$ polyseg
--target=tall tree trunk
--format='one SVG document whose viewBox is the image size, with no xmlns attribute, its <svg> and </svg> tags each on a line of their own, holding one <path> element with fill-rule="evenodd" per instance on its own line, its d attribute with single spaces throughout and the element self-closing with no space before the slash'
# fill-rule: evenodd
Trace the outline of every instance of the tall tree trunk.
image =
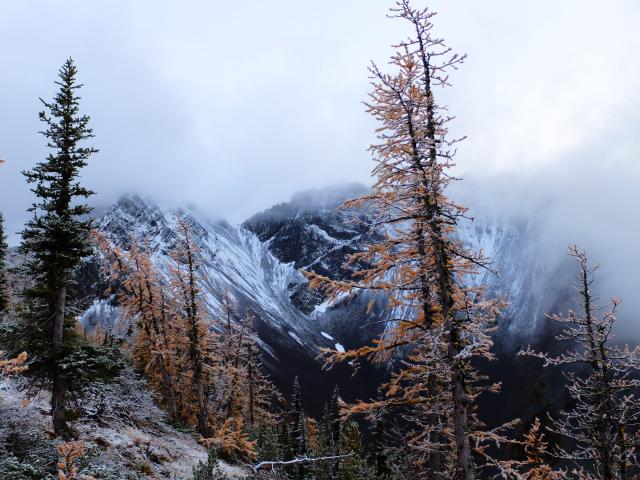
<svg viewBox="0 0 640 480">
<path fill-rule="evenodd" d="M 167 408 L 169 416 L 172 420 L 178 420 L 178 411 L 175 393 L 175 390 L 171 376 L 167 370 L 163 359 L 160 355 L 156 355 L 156 362 L 161 373 L 163 388 L 166 393 Z"/>
<path fill-rule="evenodd" d="M 69 430 L 66 421 L 66 416 L 65 399 L 68 387 L 64 374 L 59 364 L 56 351 L 56 356 L 53 367 L 53 379 L 51 403 L 51 407 L 53 426 L 55 434 L 64 438 L 69 438 Z M 52 328 L 52 342 L 55 351 L 62 346 L 64 338 L 65 305 L 66 301 L 66 286 L 61 286 L 56 291 L 54 320 Z"/>
<path fill-rule="evenodd" d="M 253 363 L 253 353 L 250 345 L 248 348 L 248 357 L 247 370 L 248 384 L 249 406 L 248 404 L 249 412 L 249 421 L 252 428 L 255 422 L 254 403 L 254 386 Z"/>
<path fill-rule="evenodd" d="M 465 372 L 457 356 L 462 349 L 460 332 L 455 312 L 451 310 L 455 303 L 452 294 L 452 278 L 449 258 L 445 244 L 444 234 L 434 214 L 431 224 L 432 241 L 436 248 L 434 253 L 437 272 L 440 302 L 443 318 L 446 323 L 449 334 L 447 351 L 447 355 L 451 376 L 451 387 L 453 406 L 454 437 L 456 446 L 456 460 L 457 466 L 455 480 L 471 480 L 475 478 L 470 442 L 469 419 L 469 399 L 467 395 Z"/>
<path fill-rule="evenodd" d="M 56 292 L 55 309 L 52 336 L 52 342 L 55 347 L 61 346 L 63 342 L 65 309 L 66 297 L 66 285 L 61 287 L 57 288 Z"/>
<path fill-rule="evenodd" d="M 211 435 L 211 431 L 208 416 L 208 411 L 206 393 L 203 385 L 201 381 L 198 381 L 197 386 L 197 394 L 199 410 L 198 413 L 198 429 L 204 437 L 208 437 Z"/>
<path fill-rule="evenodd" d="M 596 345 L 596 331 L 594 331 L 594 320 L 592 314 L 592 299 L 590 289 L 589 271 L 586 264 L 582 264 L 580 273 L 581 289 L 580 293 L 583 298 L 583 307 L 585 314 L 588 348 L 591 367 L 598 376 L 600 385 L 598 389 L 599 401 L 602 406 L 602 414 L 599 420 L 598 447 L 600 468 L 603 480 L 613 480 L 614 476 L 610 434 L 611 425 L 609 420 L 612 409 L 609 387 L 607 364 L 608 364 L 604 342 L 600 341 Z"/>
<path fill-rule="evenodd" d="M 613 414 L 614 407 L 611 403 L 611 397 L 609 391 L 609 386 L 607 380 L 607 374 L 606 369 L 601 372 L 602 377 L 600 391 L 600 395 L 605 398 L 601 399 L 602 407 L 602 416 L 600 420 L 599 435 L 599 452 L 602 475 L 602 480 L 614 480 L 614 471 L 612 450 L 614 441 L 611 437 L 610 429 L 612 427 L 609 416 Z M 603 370 L 606 363 L 603 360 Z"/>
<path fill-rule="evenodd" d="M 430 182 L 425 170 L 421 157 L 411 111 L 406 109 L 407 117 L 407 127 L 411 141 L 413 165 L 420 178 L 420 182 L 423 190 L 416 200 L 422 208 L 421 213 L 416 219 L 417 254 L 420 264 L 419 277 L 422 299 L 423 324 L 428 328 L 432 328 L 434 324 L 433 311 L 431 303 L 431 293 L 430 280 L 428 275 L 431 259 L 426 250 L 425 236 L 429 230 L 426 224 L 433 223 L 435 212 L 431 196 Z M 442 462 L 442 453 L 434 449 L 430 456 L 428 478 L 432 480 L 441 480 Z M 430 101 L 427 128 L 428 136 L 432 146 L 429 150 L 429 165 L 433 165 L 437 161 L 435 145 L 435 129 L 433 125 L 433 111 L 432 104 Z M 430 435 L 434 444 L 441 443 L 442 434 L 435 432 Z M 429 78 L 427 74 L 426 92 L 430 96 Z M 437 389 L 441 387 L 434 385 L 429 388 Z"/>
<path fill-rule="evenodd" d="M 196 268 L 194 256 L 189 235 L 189 229 L 186 223 L 182 223 L 188 265 L 188 293 L 185 298 L 187 305 L 187 314 L 190 325 L 190 347 L 191 359 L 198 402 L 198 429 L 203 436 L 207 437 L 211 435 L 211 431 L 208 412 L 208 399 L 205 390 L 202 377 L 202 370 L 203 364 L 201 352 L 198 310 L 198 289 L 196 281 Z"/>
<path fill-rule="evenodd" d="M 51 403 L 53 428 L 56 435 L 61 437 L 66 440 L 70 438 L 70 432 L 66 420 L 65 398 L 68 387 L 65 376 L 58 365 L 55 365 L 54 369 Z"/>
<path fill-rule="evenodd" d="M 449 361 L 452 363 L 452 378 L 453 412 L 454 436 L 456 445 L 457 465 L 456 480 L 474 480 L 474 475 L 472 457 L 469 439 L 468 410 L 469 401 L 467 397 L 464 371 L 458 362 L 454 357 L 461 351 L 457 346 L 459 341 L 457 329 L 453 325 L 450 332 L 450 340 L 448 350 Z"/>
<path fill-rule="evenodd" d="M 194 310 L 190 319 L 191 324 L 190 341 L 190 359 L 193 370 L 193 380 L 196 391 L 198 404 L 198 429 L 201 434 L 206 437 L 211 435 L 208 410 L 208 399 L 203 382 L 202 367 L 202 360 L 199 349 L 200 347 L 197 317 Z"/>
</svg>

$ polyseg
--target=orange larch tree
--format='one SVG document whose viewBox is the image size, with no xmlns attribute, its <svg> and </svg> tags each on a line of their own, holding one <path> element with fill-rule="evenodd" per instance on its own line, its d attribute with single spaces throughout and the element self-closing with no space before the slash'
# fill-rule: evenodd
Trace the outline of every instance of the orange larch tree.
<svg viewBox="0 0 640 480">
<path fill-rule="evenodd" d="M 432 32 L 434 11 L 413 9 L 408 0 L 401 0 L 392 11 L 392 17 L 408 21 L 413 35 L 398 45 L 389 63 L 393 73 L 386 73 L 375 64 L 370 67 L 373 88 L 366 108 L 381 125 L 377 130 L 379 142 L 370 147 L 375 163 L 373 174 L 376 180 L 372 192 L 343 204 L 348 209 L 367 208 L 374 216 L 373 228 L 387 236 L 384 240 L 350 256 L 349 263 L 355 270 L 354 281 L 336 281 L 308 272 L 311 286 L 322 289 L 333 299 L 366 291 L 384 296 L 392 313 L 388 329 L 374 344 L 346 352 L 331 352 L 328 364 L 365 359 L 386 362 L 398 355 L 402 358 L 381 399 L 351 406 L 351 413 L 371 413 L 398 409 L 413 428 L 408 444 L 415 455 L 416 475 L 432 478 L 474 479 L 480 463 L 490 462 L 485 444 L 490 440 L 501 442 L 506 440 L 500 431 L 486 432 L 476 414 L 476 399 L 485 390 L 497 391 L 498 385 L 487 384 L 471 362 L 476 358 L 493 359 L 491 335 L 496 317 L 504 306 L 502 301 L 485 299 L 482 286 L 474 285 L 472 276 L 488 266 L 482 253 L 468 250 L 456 237 L 458 223 L 466 220 L 466 208 L 451 201 L 445 192 L 453 177 L 450 172 L 459 139 L 450 137 L 447 124 L 454 118 L 435 100 L 435 89 L 449 86 L 449 73 L 462 63 L 466 57 L 455 54 Z"/>
<path fill-rule="evenodd" d="M 234 302 L 229 292 L 224 296 L 218 320 L 220 332 L 215 331 L 215 319 L 208 310 L 199 286 L 201 281 L 199 271 L 202 259 L 187 219 L 179 217 L 176 222 L 178 235 L 168 268 L 162 269 L 155 265 L 148 247 L 131 237 L 129 250 L 121 250 L 96 231 L 94 237 L 105 257 L 113 291 L 131 324 L 128 341 L 135 367 L 144 372 L 172 420 L 196 427 L 202 436 L 202 443 L 229 456 L 251 459 L 255 457 L 255 441 L 250 438 L 260 425 L 274 422 L 273 406 L 279 399 L 277 391 L 263 370 L 252 326 L 252 315 L 239 316 Z"/>
<path fill-rule="evenodd" d="M 183 349 L 185 360 L 182 364 L 182 368 L 188 370 L 186 392 L 188 399 L 195 393 L 195 401 L 187 401 L 187 406 L 196 406 L 197 429 L 205 437 L 210 436 L 211 432 L 209 413 L 209 391 L 212 376 L 210 370 L 217 362 L 212 348 L 213 338 L 206 328 L 206 311 L 198 284 L 198 249 L 192 239 L 190 226 L 186 219 L 182 218 L 177 220 L 180 234 L 177 245 L 170 254 L 174 262 L 169 271 L 176 307 L 176 312 L 181 328 L 177 331 L 185 331 L 186 335 L 183 339 L 187 342 Z"/>
<path fill-rule="evenodd" d="M 263 422 L 269 423 L 275 420 L 273 409 L 274 404 L 281 400 L 275 387 L 265 373 L 260 358 L 260 351 L 256 342 L 253 327 L 254 316 L 248 313 L 240 317 L 233 318 L 235 310 L 232 300 L 227 293 L 224 308 L 225 314 L 223 332 L 220 337 L 224 352 L 222 362 L 224 373 L 227 377 L 227 394 L 224 403 L 226 415 L 241 416 L 245 424 L 252 428 Z"/>
<path fill-rule="evenodd" d="M 115 246 L 105 237 L 94 231 L 93 235 L 101 251 L 106 257 L 105 267 L 108 271 L 111 282 L 116 290 L 115 294 L 131 324 L 129 340 L 134 366 L 145 373 L 152 387 L 160 396 L 163 404 L 172 420 L 180 420 L 179 406 L 176 396 L 176 380 L 178 372 L 176 339 L 180 338 L 180 333 L 175 330 L 175 306 L 165 283 L 156 270 L 148 251 L 142 248 L 135 237 L 130 237 L 130 249 L 125 251 Z"/>
</svg>

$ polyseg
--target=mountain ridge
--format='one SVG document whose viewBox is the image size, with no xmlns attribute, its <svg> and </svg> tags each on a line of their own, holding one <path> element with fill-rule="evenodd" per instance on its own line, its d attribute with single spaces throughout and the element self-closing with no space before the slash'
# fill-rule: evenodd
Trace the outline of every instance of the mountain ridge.
<svg viewBox="0 0 640 480">
<path fill-rule="evenodd" d="M 331 372 L 324 372 L 318 356 L 322 348 L 353 348 L 369 342 L 383 332 L 384 324 L 394 313 L 387 310 L 384 299 L 374 298 L 373 308 L 369 308 L 372 297 L 363 293 L 331 305 L 319 292 L 310 289 L 299 269 L 306 268 L 333 278 L 349 279 L 352 271 L 342 268 L 346 258 L 376 239 L 370 228 L 371 219 L 367 212 L 338 209 L 343 200 L 364 193 L 367 188 L 356 183 L 296 193 L 290 202 L 279 203 L 254 215 L 238 226 L 222 220 L 212 220 L 201 210 L 180 208 L 161 208 L 150 199 L 135 195 L 124 196 L 96 220 L 96 227 L 117 245 L 127 249 L 130 234 L 146 244 L 160 270 L 166 269 L 170 261 L 169 253 L 177 238 L 176 217 L 181 216 L 189 222 L 201 257 L 201 289 L 214 324 L 223 294 L 230 292 L 238 304 L 240 314 L 250 313 L 255 317 L 254 326 L 265 365 L 280 388 L 286 392 L 294 376 L 298 376 L 311 397 L 318 397 L 318 408 L 334 382 L 347 384 L 345 396 L 352 398 L 370 396 L 385 370 L 372 367 L 358 385 L 351 378 L 352 370 L 347 364 Z M 480 218 L 474 222 L 464 222 L 460 227 L 460 239 L 472 248 L 482 248 L 503 275 L 497 276 L 488 271 L 481 273 L 475 281 L 485 283 L 489 295 L 511 298 L 511 305 L 500 320 L 496 341 L 500 349 L 511 351 L 520 343 L 533 340 L 539 333 L 544 315 L 556 300 L 552 292 L 546 292 L 544 278 L 550 278 L 542 257 L 536 250 L 535 227 L 532 222 L 510 223 L 490 217 Z M 117 303 L 103 296 L 87 308 L 80 319 L 88 329 L 96 325 L 117 330 L 120 320 Z M 94 271 L 100 259 L 93 258 Z M 538 289 L 527 288 L 535 282 Z"/>
</svg>

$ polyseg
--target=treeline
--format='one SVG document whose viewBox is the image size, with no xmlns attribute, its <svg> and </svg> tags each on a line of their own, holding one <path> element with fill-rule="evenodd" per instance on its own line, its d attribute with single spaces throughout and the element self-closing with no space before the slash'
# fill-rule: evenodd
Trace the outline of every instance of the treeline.
<svg viewBox="0 0 640 480">
<path fill-rule="evenodd" d="M 302 391 L 297 378 L 293 382 L 293 391 L 287 409 L 281 412 L 278 423 L 265 425 L 260 428 L 257 438 L 257 456 L 253 463 L 244 464 L 250 479 L 333 480 L 358 480 L 391 479 L 388 460 L 382 450 L 382 436 L 377 434 L 374 441 L 376 448 L 370 453 L 366 451 L 359 423 L 344 418 L 341 413 L 343 404 L 337 386 L 328 402 L 320 419 L 310 418 L 305 411 Z M 200 464 L 194 471 L 193 480 L 228 479 L 217 463 L 217 455 L 212 452 L 208 461 Z"/>
</svg>

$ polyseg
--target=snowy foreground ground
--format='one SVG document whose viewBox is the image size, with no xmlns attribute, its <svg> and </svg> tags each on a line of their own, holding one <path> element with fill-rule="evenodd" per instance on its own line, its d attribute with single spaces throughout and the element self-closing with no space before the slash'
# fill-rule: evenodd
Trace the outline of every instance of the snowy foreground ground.
<svg viewBox="0 0 640 480">
<path fill-rule="evenodd" d="M 179 431 L 169 425 L 163 412 L 155 406 L 149 392 L 143 388 L 140 381 L 132 376 L 120 384 L 106 385 L 91 392 L 89 401 L 82 402 L 78 406 L 84 414 L 81 421 L 72 422 L 72 426 L 86 445 L 85 454 L 79 464 L 81 473 L 107 479 L 131 479 L 146 478 L 186 480 L 191 478 L 192 469 L 200 460 L 206 460 L 207 451 L 198 444 L 193 433 Z M 29 458 L 38 457 L 44 462 L 54 457 L 56 441 L 51 439 L 51 421 L 48 412 L 48 398 L 44 393 L 30 392 L 21 389 L 18 381 L 5 379 L 0 382 L 0 436 L 6 448 L 0 454 L 0 458 L 4 461 L 12 454 L 18 462 L 26 454 Z M 222 469 L 232 478 L 244 478 L 242 469 L 221 463 Z"/>
</svg>

